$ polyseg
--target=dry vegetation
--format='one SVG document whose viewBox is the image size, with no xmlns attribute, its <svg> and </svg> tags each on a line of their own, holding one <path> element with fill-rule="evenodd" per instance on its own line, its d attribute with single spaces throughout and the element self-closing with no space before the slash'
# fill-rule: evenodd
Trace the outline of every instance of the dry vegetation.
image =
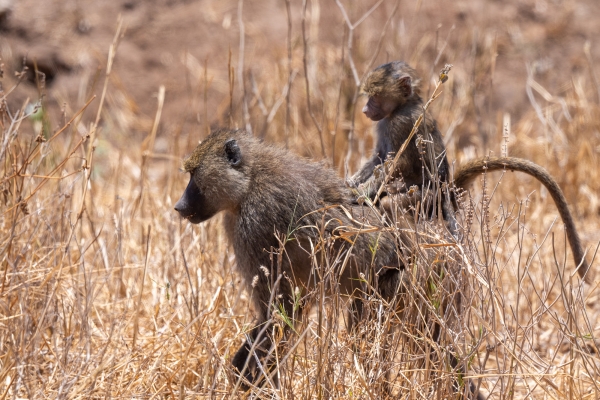
<svg viewBox="0 0 600 400">
<path fill-rule="evenodd" d="M 217 37 L 231 25 L 239 35 L 229 51 L 223 43 L 213 46 L 219 61 L 201 60 L 186 51 L 176 55 L 185 73 L 183 94 L 174 98 L 157 82 L 149 82 L 154 98 L 135 98 L 123 83 L 128 65 L 118 63 L 129 34 L 114 17 L 110 22 L 117 32 L 100 71 L 85 67 L 78 98 L 64 105 L 39 74 L 33 86 L 19 62 L 8 61 L 5 50 L 0 109 L 1 132 L 0 285 L 0 398 L 238 398 L 229 361 L 253 321 L 248 295 L 235 271 L 235 259 L 224 238 L 219 217 L 195 227 L 179 218 L 172 209 L 188 178 L 179 172 L 180 161 L 214 124 L 242 127 L 305 156 L 326 160 L 342 174 L 356 170 L 372 148 L 371 123 L 361 116 L 357 85 L 365 72 L 384 61 L 401 57 L 422 71 L 426 96 L 432 92 L 437 72 L 447 62 L 456 64 L 432 108 L 448 144 L 450 161 L 460 162 L 491 151 L 525 157 L 545 166 L 557 179 L 571 204 L 590 262 L 600 239 L 600 117 L 597 54 L 584 45 L 572 50 L 574 55 L 549 72 L 542 62 L 520 62 L 521 76 L 511 76 L 506 68 L 496 74 L 497 57 L 527 46 L 527 37 L 467 25 L 435 29 L 411 25 L 410 17 L 431 18 L 431 9 L 389 1 L 360 5 L 283 2 L 267 12 L 279 35 L 266 46 L 259 30 L 271 22 L 244 16 L 253 9 L 241 1 L 230 6 L 231 15 L 212 34 Z M 420 255 L 412 267 L 413 285 L 402 298 L 403 312 L 366 291 L 372 317 L 355 333 L 346 332 L 344 298 L 325 296 L 322 287 L 306 299 L 316 305 L 278 352 L 280 389 L 268 384 L 250 393 L 275 398 L 385 398 L 388 390 L 402 398 L 448 398 L 454 374 L 447 360 L 450 352 L 457 355 L 483 393 L 493 398 L 598 399 L 600 391 L 598 260 L 591 262 L 591 283 L 583 285 L 575 273 L 570 251 L 565 251 L 565 235 L 550 195 L 535 181 L 509 172 L 489 176 L 466 197 L 461 215 L 465 235 L 461 243 L 435 247 L 413 245 Z M 559 17 L 575 5 L 568 2 L 556 5 L 544 23 L 546 36 L 554 39 L 571 34 L 571 21 Z M 135 104 L 152 100 L 155 116 L 144 115 Z M 431 332 L 434 321 L 442 324 L 442 340 L 434 343 Z M 434 227 L 422 226 L 421 234 L 436 234 Z M 446 260 L 445 272 L 433 268 Z"/>
</svg>

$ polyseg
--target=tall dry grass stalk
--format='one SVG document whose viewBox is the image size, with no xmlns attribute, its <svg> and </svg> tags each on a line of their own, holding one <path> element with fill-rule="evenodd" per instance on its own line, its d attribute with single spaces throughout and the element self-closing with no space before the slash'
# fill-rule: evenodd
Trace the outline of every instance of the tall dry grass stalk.
<svg viewBox="0 0 600 400">
<path fill-rule="evenodd" d="M 110 68 L 121 36 L 119 27 L 111 50 L 101 99 L 90 97 L 55 131 L 41 121 L 58 119 L 46 111 L 43 97 L 33 108 L 10 101 L 24 83 L 5 80 L 0 100 L 1 139 L 0 284 L 0 398 L 239 398 L 229 361 L 254 322 L 248 294 L 242 286 L 219 217 L 195 227 L 179 219 L 172 209 L 184 186 L 185 177 L 177 172 L 180 158 L 202 137 L 213 120 L 202 121 L 203 128 L 184 133 L 179 127 L 165 140 L 167 122 L 161 112 L 166 96 L 157 84 L 158 102 L 154 125 L 122 105 L 129 99 Z M 251 390 L 250 396 L 281 398 L 452 398 L 452 382 L 472 380 L 480 391 L 494 398 L 594 399 L 600 397 L 600 363 L 598 345 L 600 303 L 597 279 L 585 286 L 577 277 L 553 203 L 537 182 L 509 173 L 483 176 L 480 185 L 461 198 L 462 239 L 456 244 L 437 225 L 422 221 L 411 235 L 412 258 L 406 260 L 410 283 L 394 301 L 384 301 L 365 280 L 365 318 L 353 332 L 347 329 L 348 300 L 327 290 L 336 255 L 313 259 L 313 267 L 322 278 L 316 290 L 297 297 L 313 307 L 284 339 L 279 332 L 295 318 L 275 312 L 271 335 L 285 340 L 273 352 L 279 386 L 271 379 Z M 356 169 L 371 149 L 370 123 L 360 117 L 358 86 L 363 75 L 392 47 L 403 48 L 399 25 L 392 23 L 398 3 L 377 2 L 372 8 L 347 10 L 338 2 L 340 29 L 345 31 L 337 45 L 316 36 L 319 2 L 303 2 L 301 10 L 287 2 L 287 41 L 282 42 L 282 63 L 266 57 L 244 62 L 243 1 L 239 0 L 240 47 L 226 67 L 230 91 L 214 121 L 252 127 L 254 133 L 309 157 L 324 158 L 341 173 Z M 441 97 L 431 106 L 448 142 L 448 157 L 460 164 L 466 157 L 508 144 L 505 151 L 540 162 L 557 178 L 571 204 L 592 261 L 599 240 L 600 146 L 600 111 L 594 73 L 566 77 L 563 91 L 554 94 L 537 81 L 533 69 L 524 85 L 532 106 L 503 130 L 504 112 L 482 114 L 476 90 L 493 77 L 495 47 L 480 37 L 457 29 L 439 49 L 430 39 L 411 38 L 416 45 L 403 57 L 423 71 L 440 69 L 429 60 L 449 61 L 443 51 L 469 55 L 472 69 L 455 67 Z M 190 100 L 196 114 L 210 118 L 206 105 L 211 79 L 207 66 L 188 55 L 184 61 L 198 84 Z M 147 126 L 148 139 L 142 144 L 118 135 L 119 126 Z M 465 131 L 483 134 L 461 146 Z M 450 357 L 457 357 L 460 369 L 452 366 Z M 596 68 L 588 48 L 591 72 Z"/>
</svg>

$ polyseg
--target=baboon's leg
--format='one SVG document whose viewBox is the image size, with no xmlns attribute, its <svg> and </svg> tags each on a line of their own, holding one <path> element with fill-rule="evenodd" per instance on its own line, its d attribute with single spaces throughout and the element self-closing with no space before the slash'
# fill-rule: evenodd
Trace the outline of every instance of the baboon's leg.
<svg viewBox="0 0 600 400">
<path fill-rule="evenodd" d="M 272 336 L 273 320 L 272 314 L 274 310 L 286 314 L 288 320 L 300 320 L 302 313 L 302 309 L 299 305 L 295 307 L 291 285 L 282 278 L 276 294 L 254 292 L 255 302 L 260 305 L 255 308 L 262 310 L 258 323 L 250 332 L 246 341 L 238 350 L 231 363 L 240 375 L 248 382 L 260 386 L 264 385 L 267 380 L 271 380 L 274 386 L 278 386 L 277 374 L 271 374 L 277 364 L 272 356 L 275 343 Z M 286 322 L 282 321 L 280 325 L 283 329 L 284 339 L 290 330 Z M 249 390 L 249 386 L 243 381 L 241 387 L 245 390 Z M 264 373 L 274 376 L 266 379 Z"/>
<path fill-rule="evenodd" d="M 242 380 L 241 384 L 242 390 L 247 390 L 251 387 L 247 383 L 254 384 L 258 375 L 258 368 L 257 361 L 263 363 L 268 350 L 272 342 L 270 335 L 270 330 L 271 322 L 268 313 L 268 303 L 269 299 L 263 300 L 257 293 L 253 293 L 256 306 L 255 308 L 259 311 L 258 320 L 255 327 L 248 332 L 246 340 L 233 357 L 232 364 Z"/>
<path fill-rule="evenodd" d="M 258 325 L 248 333 L 248 338 L 235 354 L 232 361 L 232 365 L 237 372 L 242 380 L 240 387 L 245 391 L 250 388 L 248 383 L 254 383 L 254 376 L 253 371 L 255 368 L 255 360 L 250 355 L 251 348 L 257 337 L 260 331 L 260 325 Z M 256 354 L 260 359 L 260 354 L 258 349 L 254 349 Z"/>
<path fill-rule="evenodd" d="M 472 380 L 468 380 L 468 388 L 467 399 L 485 400 L 483 394 L 478 391 L 476 386 Z M 454 356 L 450 354 L 450 364 L 453 370 L 457 370 L 460 374 L 465 375 L 465 369 L 463 366 L 459 366 L 459 360 Z M 453 388 L 455 393 L 461 394 L 461 398 L 466 388 L 461 387 L 460 383 L 458 379 L 454 379 L 453 384 Z"/>
</svg>

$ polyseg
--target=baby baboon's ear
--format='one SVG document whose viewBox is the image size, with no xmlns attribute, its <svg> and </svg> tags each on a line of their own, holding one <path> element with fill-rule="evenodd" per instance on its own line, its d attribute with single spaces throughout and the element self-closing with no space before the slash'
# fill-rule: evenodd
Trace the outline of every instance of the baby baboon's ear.
<svg viewBox="0 0 600 400">
<path fill-rule="evenodd" d="M 234 167 L 240 165 L 242 158 L 241 151 L 235 139 L 229 139 L 225 144 L 225 150 L 228 162 Z"/>
<path fill-rule="evenodd" d="M 403 77 L 398 78 L 396 83 L 398 87 L 401 92 L 405 97 L 409 97 L 412 93 L 412 86 L 411 77 L 409 76 L 403 76 Z"/>
</svg>

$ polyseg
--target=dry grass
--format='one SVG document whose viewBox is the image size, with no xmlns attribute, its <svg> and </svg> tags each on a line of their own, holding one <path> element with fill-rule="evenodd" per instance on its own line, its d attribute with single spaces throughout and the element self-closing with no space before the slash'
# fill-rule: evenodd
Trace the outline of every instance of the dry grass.
<svg viewBox="0 0 600 400">
<path fill-rule="evenodd" d="M 180 160 L 215 122 L 251 128 L 254 133 L 308 156 L 327 159 L 340 173 L 356 170 L 372 148 L 371 124 L 361 117 L 356 82 L 397 44 L 401 27 L 392 23 L 396 2 L 391 2 L 384 13 L 356 7 L 349 12 L 339 6 L 337 24 L 346 25 L 342 46 L 311 37 L 319 18 L 312 8 L 293 6 L 281 18 L 294 23 L 286 45 L 263 58 L 254 57 L 252 69 L 244 66 L 242 45 L 233 51 L 228 82 L 213 78 L 194 57 L 185 59 L 193 89 L 189 96 L 190 111 L 202 120 L 189 134 L 161 119 L 164 92 L 159 91 L 156 118 L 140 117 L 114 71 L 97 80 L 103 95 L 89 98 L 70 116 L 48 115 L 42 99 L 34 109 L 10 100 L 21 88 L 6 70 L 0 107 L 1 136 L 0 299 L 0 398 L 237 398 L 236 381 L 228 363 L 253 322 L 252 312 L 218 217 L 197 227 L 181 220 L 172 209 L 187 180 L 178 170 Z M 570 251 L 565 252 L 565 236 L 550 196 L 534 181 L 509 173 L 489 176 L 465 198 L 461 218 L 465 234 L 461 243 L 436 247 L 424 246 L 416 235 L 412 246 L 419 255 L 411 266 L 412 286 L 392 305 L 366 290 L 368 319 L 352 334 L 345 329 L 345 300 L 340 296 L 326 296 L 325 282 L 305 300 L 316 306 L 276 353 L 280 385 L 252 389 L 252 395 L 279 398 L 384 398 L 391 393 L 402 398 L 449 398 L 454 375 L 447 358 L 454 353 L 480 388 L 492 398 L 596 399 L 600 397 L 599 304 L 597 261 L 591 262 L 592 282 L 583 285 L 575 274 Z M 496 47 L 485 33 L 473 38 L 470 31 L 456 30 L 445 52 L 427 36 L 405 59 L 430 74 L 458 54 L 470 56 L 471 70 L 454 68 L 441 96 L 432 106 L 449 146 L 449 158 L 460 163 L 476 154 L 508 144 L 508 153 L 524 156 L 548 168 L 566 192 L 591 261 L 599 239 L 600 213 L 600 109 L 592 57 L 585 71 L 562 79 L 561 90 L 553 93 L 537 82 L 533 71 L 523 89 L 530 95 L 530 107 L 511 122 L 510 135 L 503 139 L 503 112 L 480 113 L 479 101 L 494 90 L 485 84 L 492 74 Z M 222 100 L 216 118 L 208 114 L 206 103 L 210 85 L 227 85 L 230 96 Z M 143 143 L 117 135 L 121 128 L 136 126 L 148 133 Z M 420 235 L 439 236 L 434 227 L 423 223 Z M 436 322 L 442 326 L 441 340 L 433 341 L 431 331 Z M 466 140 L 463 132 L 483 132 L 478 138 Z M 55 131 L 47 121 L 63 121 Z M 272 328 L 276 337 L 284 321 Z M 431 267 L 446 262 L 444 271 Z M 424 88 L 434 89 L 426 78 Z"/>
</svg>

